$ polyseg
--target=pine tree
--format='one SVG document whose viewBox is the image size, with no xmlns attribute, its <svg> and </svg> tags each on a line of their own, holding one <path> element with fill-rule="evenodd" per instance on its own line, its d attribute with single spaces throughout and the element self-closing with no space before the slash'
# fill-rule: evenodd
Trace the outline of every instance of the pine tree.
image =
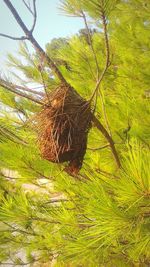
<svg viewBox="0 0 150 267">
<path fill-rule="evenodd" d="M 33 0 L 33 9 L 24 1 L 30 12 L 34 14 L 34 22 L 30 31 L 25 30 L 25 36 L 20 39 L 18 57 L 8 54 L 8 63 L 14 70 L 13 81 L 3 76 L 0 80 L 0 103 L 1 107 L 0 116 L 0 213 L 0 262 L 2 266 L 15 265 L 44 266 L 44 264 L 65 267 L 87 266 L 92 267 L 104 266 L 108 267 L 137 266 L 149 266 L 150 262 L 150 182 L 149 178 L 150 168 L 149 160 L 150 156 L 149 114 L 150 110 L 149 101 L 149 71 L 150 55 L 149 32 L 150 28 L 149 13 L 149 1 L 101 0 L 65 0 L 60 2 L 60 10 L 65 14 L 82 18 L 86 28 L 70 38 L 54 40 L 46 45 L 46 52 L 42 51 L 32 36 L 36 20 L 36 1 Z M 83 165 L 79 174 L 75 177 L 68 175 L 64 170 L 66 164 L 55 164 L 41 158 L 38 146 L 36 126 L 32 122 L 34 117 L 41 109 L 45 97 L 61 83 L 69 83 L 77 92 L 91 103 L 95 117 L 103 128 L 99 128 L 93 121 L 88 137 L 87 149 Z M 31 54 L 26 43 L 30 40 L 35 46 L 35 52 Z M 111 145 L 113 141 L 121 167 L 119 168 Z M 9 6 L 10 0 L 3 0 Z"/>
</svg>

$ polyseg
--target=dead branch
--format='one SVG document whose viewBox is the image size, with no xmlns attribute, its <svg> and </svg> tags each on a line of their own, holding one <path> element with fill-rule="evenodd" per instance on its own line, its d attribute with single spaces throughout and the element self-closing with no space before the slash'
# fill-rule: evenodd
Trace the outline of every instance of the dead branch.
<svg viewBox="0 0 150 267">
<path fill-rule="evenodd" d="M 33 89 L 22 86 L 16 85 L 12 85 L 14 86 L 18 89 L 29 92 L 30 93 L 32 93 L 39 96 L 44 97 L 44 93 L 42 92 L 38 92 Z"/>
<path fill-rule="evenodd" d="M 0 32 L 0 36 L 3 37 L 8 38 L 14 40 L 26 40 L 29 39 L 25 36 L 19 37 L 15 37 L 1 33 Z"/>
<path fill-rule="evenodd" d="M 23 3 L 31 14 L 34 15 L 34 13 L 29 5 L 30 4 L 27 4 L 25 0 L 22 0 Z"/>
<path fill-rule="evenodd" d="M 33 45 L 35 49 L 39 54 L 42 60 L 44 59 L 45 63 L 47 63 L 49 67 L 53 70 L 55 76 L 56 75 L 62 83 L 68 85 L 67 81 L 66 80 L 51 58 L 49 57 L 48 56 L 38 43 L 33 36 L 32 32 L 32 28 L 30 31 L 27 27 L 22 20 L 20 16 L 10 1 L 11 0 L 3 0 L 4 2 L 7 6 L 16 20 L 17 22 L 20 26 L 24 32 L 27 38 Z"/>
<path fill-rule="evenodd" d="M 30 31 L 32 33 L 34 30 L 36 23 L 37 17 L 36 4 L 36 0 L 33 0 L 33 23 L 32 27 Z"/>
<path fill-rule="evenodd" d="M 0 85 L 4 84 L 9 86 L 15 89 L 17 89 L 21 90 L 26 91 L 33 94 L 38 95 L 42 97 L 44 97 L 44 93 L 35 91 L 34 89 L 29 88 L 19 85 L 13 84 L 12 82 L 8 82 L 8 81 L 1 78 L 0 79 Z"/>
<path fill-rule="evenodd" d="M 41 100 L 36 99 L 30 95 L 25 94 L 22 92 L 14 88 L 14 86 L 11 86 L 11 84 L 6 83 L 1 80 L 0 81 L 0 86 L 1 86 L 7 90 L 14 93 L 19 96 L 23 97 L 32 101 L 38 104 L 43 105 L 43 102 L 39 101 Z"/>
</svg>

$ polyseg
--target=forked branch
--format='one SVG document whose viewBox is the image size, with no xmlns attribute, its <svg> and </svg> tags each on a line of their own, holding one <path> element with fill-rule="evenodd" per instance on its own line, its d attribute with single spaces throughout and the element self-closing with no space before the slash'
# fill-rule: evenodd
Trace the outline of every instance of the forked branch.
<svg viewBox="0 0 150 267">
<path fill-rule="evenodd" d="M 31 9 L 30 4 L 29 4 L 24 0 L 22 0 L 23 3 L 31 14 L 34 16 L 34 11 Z M 35 2 L 37 0 L 33 1 Z"/>
<path fill-rule="evenodd" d="M 39 54 L 41 57 L 41 59 L 47 63 L 49 67 L 53 70 L 55 76 L 56 75 L 62 83 L 68 85 L 67 81 L 66 80 L 53 61 L 45 52 L 38 43 L 33 36 L 33 31 L 34 27 L 33 26 L 31 30 L 29 30 L 22 20 L 20 16 L 10 1 L 11 0 L 3 0 L 4 2 L 7 6 L 16 20 L 20 27 L 21 27 L 25 34 L 27 39 L 32 43 L 35 49 Z M 35 0 L 34 3 L 35 5 Z"/>
</svg>

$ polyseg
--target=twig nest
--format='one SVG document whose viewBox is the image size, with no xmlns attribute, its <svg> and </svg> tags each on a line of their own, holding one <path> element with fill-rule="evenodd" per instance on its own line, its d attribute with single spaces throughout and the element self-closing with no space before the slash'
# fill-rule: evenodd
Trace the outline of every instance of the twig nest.
<svg viewBox="0 0 150 267">
<path fill-rule="evenodd" d="M 67 86 L 61 85 L 48 95 L 42 110 L 37 116 L 38 136 L 38 141 L 42 157 L 52 162 L 59 163 L 65 162 L 69 162 L 68 168 L 66 166 L 66 171 L 73 175 L 78 173 L 82 165 L 83 159 L 86 151 L 87 143 L 87 138 L 88 132 L 91 126 L 91 120 L 92 116 L 91 109 L 89 103 L 80 96 L 71 86 Z"/>
</svg>

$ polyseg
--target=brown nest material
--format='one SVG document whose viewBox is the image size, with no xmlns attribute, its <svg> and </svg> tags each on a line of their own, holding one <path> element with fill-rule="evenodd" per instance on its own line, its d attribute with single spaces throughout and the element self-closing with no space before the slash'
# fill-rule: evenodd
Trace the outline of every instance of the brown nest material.
<svg viewBox="0 0 150 267">
<path fill-rule="evenodd" d="M 87 144 L 87 136 L 91 125 L 91 121 L 92 115 L 89 103 L 76 93 L 74 89 L 70 86 L 67 87 L 62 85 L 57 88 L 51 93 L 49 95 L 41 112 L 37 114 L 38 141 L 42 157 L 52 162 L 59 163 L 65 162 L 69 162 L 68 166 L 65 170 L 71 174 L 77 174 L 81 167 L 86 150 Z"/>
</svg>

